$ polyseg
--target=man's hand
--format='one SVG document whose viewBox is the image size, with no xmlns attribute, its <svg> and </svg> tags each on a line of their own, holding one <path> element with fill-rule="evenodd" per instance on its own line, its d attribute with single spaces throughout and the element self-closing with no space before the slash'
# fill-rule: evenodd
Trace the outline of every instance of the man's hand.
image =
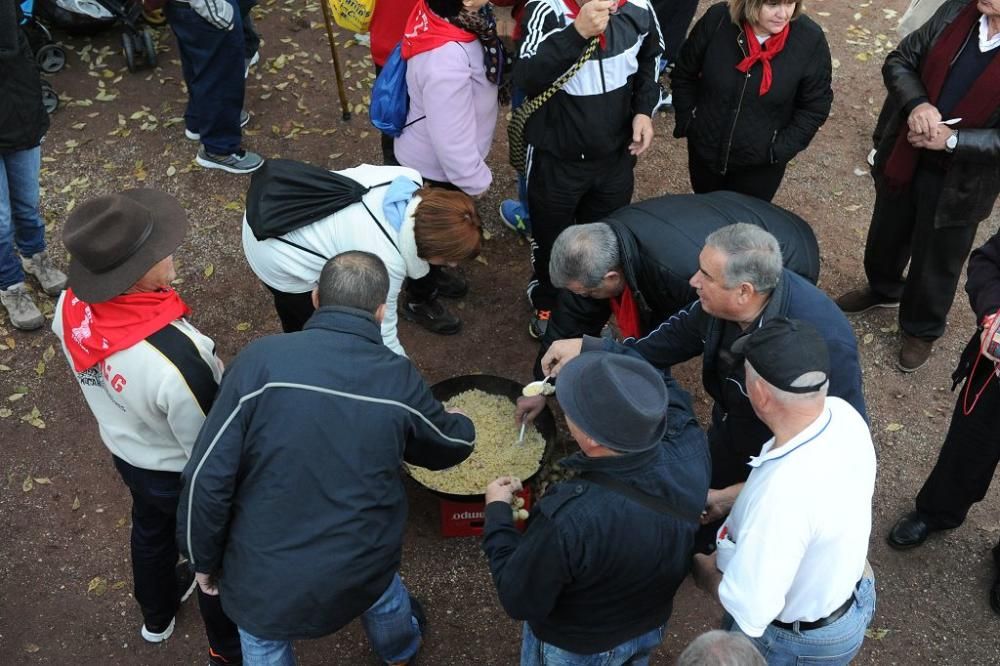
<svg viewBox="0 0 1000 666">
<path fill-rule="evenodd" d="M 738 495 L 744 484 L 736 484 L 723 489 L 710 489 L 707 497 L 705 509 L 701 514 L 700 518 L 700 522 L 704 525 L 710 524 L 724 518 L 729 514 Z"/>
<path fill-rule="evenodd" d="M 485 492 L 485 502 L 487 505 L 494 502 L 503 502 L 509 504 L 512 502 L 514 494 L 521 491 L 522 485 L 520 480 L 511 476 L 504 476 L 495 480 L 488 485 Z"/>
<path fill-rule="evenodd" d="M 546 375 L 557 376 L 562 367 L 568 362 L 580 354 L 582 349 L 582 338 L 566 339 L 553 342 L 541 361 L 541 366 Z"/>
<path fill-rule="evenodd" d="M 640 155 L 648 149 L 654 136 L 653 124 L 650 116 L 643 114 L 636 114 L 633 119 L 632 124 L 633 135 L 632 136 L 632 141 L 629 146 L 629 154 L 636 156 Z"/>
<path fill-rule="evenodd" d="M 454 407 L 445 407 L 445 411 L 450 414 L 456 414 L 464 416 L 468 419 L 468 416 L 465 412 L 458 408 Z"/>
<path fill-rule="evenodd" d="M 524 396 L 518 398 L 516 402 L 515 421 L 519 427 L 523 422 L 532 423 L 545 407 L 546 400 L 543 395 L 526 397 Z"/>
<path fill-rule="evenodd" d="M 617 7 L 617 3 L 612 0 L 591 0 L 583 5 L 575 19 L 573 25 L 580 35 L 588 40 L 603 33 L 607 27 L 610 17 L 612 7 Z"/>
<path fill-rule="evenodd" d="M 218 596 L 219 592 L 217 582 L 211 574 L 200 573 L 196 573 L 195 578 L 198 585 L 202 592 L 211 596 Z"/>
<path fill-rule="evenodd" d="M 717 567 L 717 550 L 709 555 L 698 553 L 694 555 L 692 571 L 692 576 L 697 587 L 717 600 L 718 598 L 718 589 L 722 579 L 722 574 Z"/>
<path fill-rule="evenodd" d="M 924 134 L 909 132 L 906 138 L 913 147 L 928 150 L 941 151 L 946 149 L 945 144 L 947 140 L 954 132 L 953 130 L 943 131 L 938 130 L 931 138 Z"/>
<path fill-rule="evenodd" d="M 983 330 L 981 334 L 981 353 L 987 358 L 996 363 L 1000 361 L 997 357 L 988 352 L 989 345 L 997 329 L 995 325 L 999 316 L 996 313 L 985 318 L 983 322 Z"/>
<path fill-rule="evenodd" d="M 938 109 L 930 103 L 925 102 L 920 104 L 913 109 L 908 117 L 907 124 L 912 134 L 921 134 L 929 139 L 933 139 L 940 133 L 941 127 L 939 124 L 942 118 Z"/>
</svg>

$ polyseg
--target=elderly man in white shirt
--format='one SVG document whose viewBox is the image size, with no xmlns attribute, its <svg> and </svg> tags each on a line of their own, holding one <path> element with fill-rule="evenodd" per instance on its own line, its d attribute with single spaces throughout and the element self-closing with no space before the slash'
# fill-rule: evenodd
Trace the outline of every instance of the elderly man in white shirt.
<svg viewBox="0 0 1000 666">
<path fill-rule="evenodd" d="M 756 413 L 775 435 L 750 462 L 752 471 L 717 536 L 715 553 L 695 556 L 694 574 L 697 585 L 717 598 L 725 610 L 724 628 L 748 635 L 771 666 L 799 663 L 800 658 L 822 658 L 827 665 L 848 664 L 859 650 L 874 613 L 875 595 L 873 575 L 866 562 L 876 467 L 874 448 L 868 427 L 861 415 L 842 399 L 827 396 L 830 362 L 825 342 L 816 329 L 801 321 L 777 318 L 735 343 L 732 351 L 745 357 L 748 395 Z"/>
</svg>

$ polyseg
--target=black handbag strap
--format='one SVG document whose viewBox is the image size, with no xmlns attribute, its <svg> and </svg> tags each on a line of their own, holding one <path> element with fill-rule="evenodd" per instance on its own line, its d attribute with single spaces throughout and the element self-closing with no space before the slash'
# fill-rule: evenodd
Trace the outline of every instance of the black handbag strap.
<svg viewBox="0 0 1000 666">
<path fill-rule="evenodd" d="M 602 472 L 586 472 L 579 477 L 625 496 L 642 505 L 661 514 L 676 518 L 683 521 L 700 525 L 699 516 L 694 516 L 683 513 L 662 497 L 655 496 L 632 486 L 617 478 Z"/>
</svg>

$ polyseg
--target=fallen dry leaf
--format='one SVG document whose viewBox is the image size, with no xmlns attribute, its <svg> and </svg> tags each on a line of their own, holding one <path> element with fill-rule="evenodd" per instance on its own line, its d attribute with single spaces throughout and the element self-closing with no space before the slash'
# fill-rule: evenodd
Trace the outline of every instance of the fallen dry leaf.
<svg viewBox="0 0 1000 666">
<path fill-rule="evenodd" d="M 100 576 L 97 576 L 89 581 L 87 590 L 88 595 L 92 593 L 96 596 L 101 596 L 106 593 L 108 586 L 107 580 Z"/>
</svg>

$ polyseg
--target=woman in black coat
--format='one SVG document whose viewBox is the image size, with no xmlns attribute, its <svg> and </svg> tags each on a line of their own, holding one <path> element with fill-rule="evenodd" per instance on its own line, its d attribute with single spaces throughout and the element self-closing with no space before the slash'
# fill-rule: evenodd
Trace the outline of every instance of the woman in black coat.
<svg viewBox="0 0 1000 666">
<path fill-rule="evenodd" d="M 696 24 L 683 47 L 671 77 L 676 115 L 675 138 L 688 137 L 689 172 L 693 191 L 701 193 L 724 189 L 736 191 L 770 201 L 779 187 L 788 162 L 806 147 L 829 115 L 832 102 L 831 75 L 832 68 L 829 48 L 821 27 L 801 13 L 802 1 L 733 0 L 712 5 Z"/>
</svg>

